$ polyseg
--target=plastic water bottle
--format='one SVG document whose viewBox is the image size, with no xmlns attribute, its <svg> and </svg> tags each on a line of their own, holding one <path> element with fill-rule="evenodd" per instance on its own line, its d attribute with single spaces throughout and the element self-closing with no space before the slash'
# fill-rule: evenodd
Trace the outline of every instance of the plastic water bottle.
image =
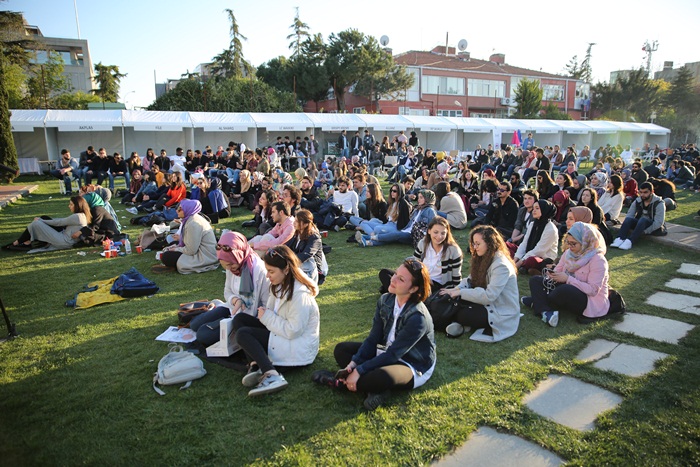
<svg viewBox="0 0 700 467">
<path fill-rule="evenodd" d="M 131 245 L 129 240 L 127 239 L 124 240 L 125 251 L 127 255 L 132 253 Z"/>
</svg>

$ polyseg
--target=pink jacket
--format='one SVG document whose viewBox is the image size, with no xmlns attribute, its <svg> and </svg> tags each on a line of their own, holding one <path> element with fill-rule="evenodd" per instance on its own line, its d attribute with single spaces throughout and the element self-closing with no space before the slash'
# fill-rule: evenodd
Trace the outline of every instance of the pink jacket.
<svg viewBox="0 0 700 467">
<path fill-rule="evenodd" d="M 604 255 L 599 253 L 567 279 L 567 284 L 572 285 L 585 293 L 588 297 L 588 302 L 583 314 L 584 316 L 594 318 L 603 316 L 607 314 L 609 309 L 608 290 L 608 264 Z M 555 267 L 555 271 L 560 272 L 565 271 L 565 255 Z"/>
<path fill-rule="evenodd" d="M 271 235 L 275 239 L 270 241 L 262 240 L 253 246 L 257 250 L 265 250 L 278 245 L 282 245 L 292 238 L 294 231 L 294 217 L 290 216 L 281 224 L 277 224 L 265 235 Z"/>
</svg>

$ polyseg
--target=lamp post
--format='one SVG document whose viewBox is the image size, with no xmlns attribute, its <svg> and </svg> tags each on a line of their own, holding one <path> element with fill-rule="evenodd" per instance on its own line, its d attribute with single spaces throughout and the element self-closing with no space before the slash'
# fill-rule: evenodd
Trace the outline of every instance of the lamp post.
<svg viewBox="0 0 700 467">
<path fill-rule="evenodd" d="M 127 97 L 131 94 L 137 92 L 134 90 L 128 92 L 124 95 L 122 99 L 124 102 L 126 108 L 127 106 Z M 133 111 L 133 107 L 132 105 L 132 109 Z"/>
</svg>

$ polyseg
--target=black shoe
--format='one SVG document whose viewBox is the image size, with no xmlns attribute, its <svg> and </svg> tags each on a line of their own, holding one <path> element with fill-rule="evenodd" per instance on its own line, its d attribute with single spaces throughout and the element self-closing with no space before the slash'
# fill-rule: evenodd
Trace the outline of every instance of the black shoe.
<svg viewBox="0 0 700 467">
<path fill-rule="evenodd" d="M 373 411 L 385 404 L 388 400 L 390 395 L 390 391 L 386 391 L 381 393 L 370 393 L 369 392 L 363 404 L 366 410 Z"/>
<path fill-rule="evenodd" d="M 345 241 L 348 243 L 357 243 L 357 242 L 355 234 L 353 234 Z"/>
<path fill-rule="evenodd" d="M 312 375 L 312 381 L 317 384 L 337 389 L 345 388 L 345 383 L 339 379 L 335 378 L 335 376 L 331 371 L 327 370 L 317 370 Z"/>
<path fill-rule="evenodd" d="M 242 223 L 242 227 L 254 227 L 255 225 L 255 220 L 247 220 L 249 221 L 245 221 Z"/>
</svg>

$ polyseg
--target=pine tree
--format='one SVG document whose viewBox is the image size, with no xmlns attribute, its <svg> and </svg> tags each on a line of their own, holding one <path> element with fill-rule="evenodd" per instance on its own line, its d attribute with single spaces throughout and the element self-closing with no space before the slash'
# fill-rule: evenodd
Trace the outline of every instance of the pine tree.
<svg viewBox="0 0 700 467">
<path fill-rule="evenodd" d="M 12 134 L 11 127 L 9 107 L 9 99 L 7 90 L 5 86 L 6 81 L 5 76 L 6 61 L 4 53 L 0 53 L 0 164 L 4 165 L 15 170 L 19 168 L 18 164 L 17 153 Z M 4 176 L 11 182 L 15 175 L 11 173 Z"/>
<path fill-rule="evenodd" d="M 299 15 L 299 8 L 295 6 L 296 13 L 293 24 L 289 27 L 295 31 L 286 37 L 288 40 L 293 39 L 289 45 L 289 49 L 293 50 L 292 58 L 299 56 L 301 49 L 301 45 L 304 39 L 309 37 L 310 35 L 308 31 L 309 25 L 301 21 Z"/>
</svg>

